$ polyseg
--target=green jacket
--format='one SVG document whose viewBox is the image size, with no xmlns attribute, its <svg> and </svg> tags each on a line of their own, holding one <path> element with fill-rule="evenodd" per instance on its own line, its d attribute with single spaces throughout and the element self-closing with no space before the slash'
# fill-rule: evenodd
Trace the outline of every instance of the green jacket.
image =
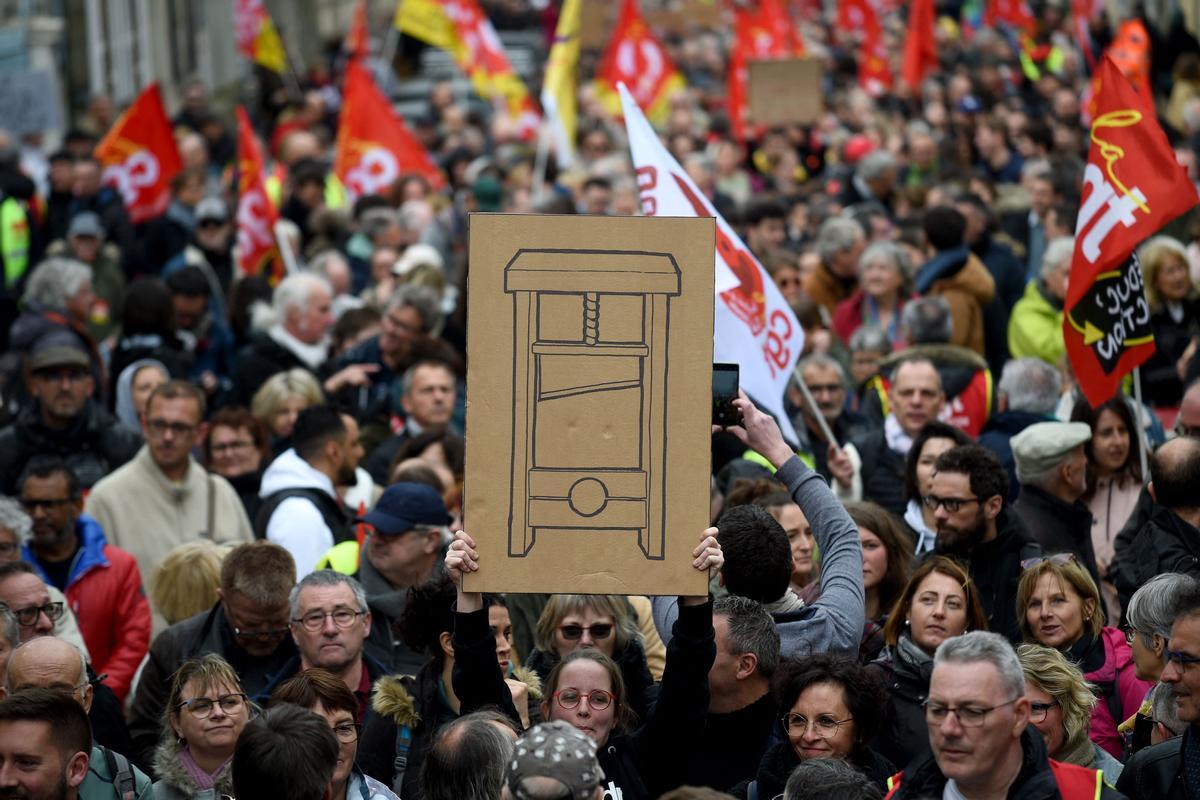
<svg viewBox="0 0 1200 800">
<path fill-rule="evenodd" d="M 1056 307 L 1043 289 L 1040 280 L 1032 280 L 1028 284 L 1022 297 L 1013 308 L 1008 327 L 1008 341 L 1011 358 L 1036 357 L 1054 366 L 1058 365 L 1065 353 L 1063 330 L 1063 312 L 1061 307 Z"/>
<path fill-rule="evenodd" d="M 87 329 L 98 343 L 117 332 L 123 309 L 126 279 L 120 264 L 120 250 L 111 243 L 104 243 L 91 265 L 93 290 L 96 297 L 86 321 Z M 67 243 L 61 240 L 53 243 L 47 248 L 47 256 L 58 256 L 73 257 Z"/>
<path fill-rule="evenodd" d="M 127 800 L 120 794 L 115 782 L 115 777 L 109 763 L 109 755 L 106 749 L 96 744 L 92 749 L 89 762 L 89 771 L 78 791 L 79 800 Z M 134 765 L 129 763 L 128 767 L 132 771 L 135 788 L 134 800 L 151 800 L 155 797 L 151 779 Z"/>
</svg>

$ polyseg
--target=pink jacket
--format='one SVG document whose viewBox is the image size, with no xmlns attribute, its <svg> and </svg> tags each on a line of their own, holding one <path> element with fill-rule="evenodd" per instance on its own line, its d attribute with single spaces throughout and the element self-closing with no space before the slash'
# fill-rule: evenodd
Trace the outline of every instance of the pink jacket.
<svg viewBox="0 0 1200 800">
<path fill-rule="evenodd" d="M 1123 758 L 1123 742 L 1117 730 L 1119 724 L 1137 712 L 1154 682 L 1139 680 L 1135 674 L 1131 649 L 1121 631 L 1111 627 L 1104 627 L 1099 635 L 1105 650 L 1105 662 L 1096 670 L 1085 674 L 1085 679 L 1096 687 L 1098 701 L 1092 712 L 1090 734 L 1090 739 L 1118 759 Z M 1114 720 L 1110 705 L 1110 697 L 1116 692 L 1114 705 L 1120 708 L 1120 719 Z"/>
</svg>

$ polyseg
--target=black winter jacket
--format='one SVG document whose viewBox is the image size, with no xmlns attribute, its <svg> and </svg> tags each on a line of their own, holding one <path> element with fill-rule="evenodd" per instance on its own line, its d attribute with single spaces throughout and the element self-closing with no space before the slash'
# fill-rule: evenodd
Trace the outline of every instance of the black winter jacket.
<svg viewBox="0 0 1200 800">
<path fill-rule="evenodd" d="M 933 665 L 931 659 L 920 662 L 908 657 L 897 647 L 888 647 L 867 668 L 878 675 L 889 692 L 888 706 L 883 724 L 871 745 L 878 753 L 896 765 L 907 765 L 915 758 L 927 755 L 930 751 L 927 725 L 923 705 L 927 697 Z M 908 633 L 902 633 L 902 637 L 908 638 Z"/>
<path fill-rule="evenodd" d="M 1086 504 L 1079 500 L 1071 505 L 1034 485 L 1022 485 L 1019 496 L 1012 508 L 1022 520 L 1025 528 L 1041 546 L 1045 554 L 1072 553 L 1085 566 L 1096 585 L 1100 586 L 1100 578 L 1095 559 L 1092 538 L 1092 515 Z"/>
<path fill-rule="evenodd" d="M 17 482 L 28 461 L 35 455 L 59 455 L 75 473 L 84 488 L 90 488 L 101 479 L 130 460 L 140 449 L 142 442 L 140 434 L 121 423 L 94 401 L 88 401 L 73 427 L 60 431 L 48 428 L 43 423 L 39 404 L 35 401 L 22 410 L 13 424 L 0 431 L 0 493 L 15 495 Z"/>
<path fill-rule="evenodd" d="M 258 333 L 253 337 L 252 341 L 238 352 L 232 385 L 233 386 L 230 404 L 249 406 L 254 394 L 269 377 L 277 373 L 298 367 L 312 372 L 308 365 L 292 352 L 265 333 Z"/>
<path fill-rule="evenodd" d="M 764 755 L 755 778 L 756 788 L 756 797 L 766 799 L 783 795 L 788 778 L 801 762 L 791 743 L 786 739 L 774 744 Z M 881 790 L 885 790 L 888 779 L 898 770 L 890 761 L 869 748 L 864 747 L 859 754 L 848 762 L 865 775 Z M 749 785 L 742 784 L 732 790 L 731 794 L 743 800 L 749 796 Z"/>
<path fill-rule="evenodd" d="M 905 494 L 905 471 L 906 457 L 888 447 L 884 430 L 879 428 L 853 441 L 861 459 L 863 498 L 876 503 L 898 517 L 902 517 L 907 507 L 907 498 Z"/>
<path fill-rule="evenodd" d="M 1128 759 L 1115 787 L 1131 800 L 1190 800 L 1182 774 L 1182 748 L 1184 739 L 1195 735 L 1190 725 L 1183 735 L 1140 750 Z"/>
<path fill-rule="evenodd" d="M 1147 522 L 1126 550 L 1119 553 L 1121 581 L 1117 588 L 1131 592 L 1155 575 L 1167 572 L 1181 572 L 1200 578 L 1200 530 L 1186 522 L 1174 512 L 1162 506 L 1156 506 Z"/>
</svg>

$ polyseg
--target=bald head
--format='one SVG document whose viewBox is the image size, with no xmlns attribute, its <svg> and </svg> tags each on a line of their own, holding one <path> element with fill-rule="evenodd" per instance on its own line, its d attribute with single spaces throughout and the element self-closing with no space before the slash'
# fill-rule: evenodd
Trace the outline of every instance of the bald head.
<svg viewBox="0 0 1200 800">
<path fill-rule="evenodd" d="M 92 699 L 92 688 L 90 684 L 81 690 L 86 683 L 86 663 L 79 649 L 64 640 L 54 637 L 39 637 L 23 644 L 12 653 L 8 662 L 4 687 L 6 695 L 33 688 L 47 688 L 67 691 L 79 700 L 86 710 L 90 710 Z"/>
<path fill-rule="evenodd" d="M 1178 428 L 1189 432 L 1188 435 L 1195 436 L 1196 432 L 1200 432 L 1200 380 L 1196 380 L 1188 389 L 1183 396 L 1176 424 Z"/>
<path fill-rule="evenodd" d="M 1200 499 L 1196 494 L 1196 487 L 1200 485 L 1200 439 L 1188 436 L 1174 439 L 1160 446 L 1153 454 L 1150 461 L 1152 483 L 1151 488 L 1155 499 L 1159 504 L 1179 513 L 1200 511 Z"/>
</svg>

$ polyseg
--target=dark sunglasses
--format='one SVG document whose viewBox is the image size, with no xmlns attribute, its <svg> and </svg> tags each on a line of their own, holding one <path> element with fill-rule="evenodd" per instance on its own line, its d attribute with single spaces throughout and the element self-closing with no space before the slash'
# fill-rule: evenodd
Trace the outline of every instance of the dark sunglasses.
<svg viewBox="0 0 1200 800">
<path fill-rule="evenodd" d="M 608 638 L 611 634 L 614 627 L 614 624 L 596 624 L 586 627 L 576 624 L 560 625 L 559 630 L 563 637 L 570 641 L 575 641 L 580 640 L 585 629 L 593 640 L 600 640 Z"/>
</svg>

